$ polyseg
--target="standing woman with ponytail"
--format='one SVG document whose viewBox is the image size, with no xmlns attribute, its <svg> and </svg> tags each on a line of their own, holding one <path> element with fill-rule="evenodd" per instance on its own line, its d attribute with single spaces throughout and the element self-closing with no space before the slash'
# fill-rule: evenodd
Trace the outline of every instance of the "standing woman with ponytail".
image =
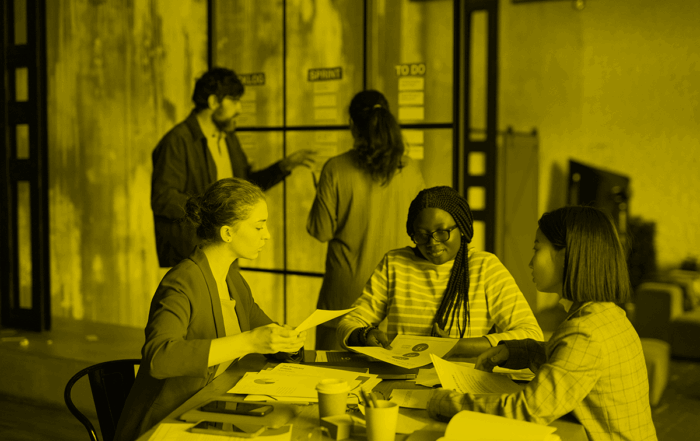
<svg viewBox="0 0 700 441">
<path fill-rule="evenodd" d="M 307 223 L 307 232 L 320 241 L 329 242 L 326 260 L 326 269 L 318 301 L 318 308 L 332 310 L 347 309 L 362 293 L 364 285 L 386 250 L 396 248 L 410 243 L 402 232 L 404 217 L 412 200 L 425 185 L 417 164 L 406 155 L 399 125 L 390 111 L 386 98 L 378 91 L 368 90 L 358 93 L 352 100 L 350 106 L 350 126 L 354 141 L 353 149 L 329 160 L 324 166 L 318 183 L 317 192 Z M 338 319 L 317 327 L 316 349 L 340 349 L 335 336 Z"/>
<path fill-rule="evenodd" d="M 232 263 L 238 258 L 255 259 L 270 236 L 266 224 L 268 212 L 263 190 L 248 181 L 237 178 L 226 178 L 211 184 L 201 196 L 190 197 L 185 208 L 186 216 L 195 225 L 200 242 L 188 258 L 182 260 L 164 276 L 152 300 L 147 323 L 140 367 L 117 426 L 115 441 L 133 440 L 156 424 L 227 369 L 231 363 L 248 354 L 257 353 L 278 361 L 300 362 L 303 357 L 303 346 L 306 335 L 305 331 L 298 333 L 289 327 L 276 324 L 262 311 L 253 298 L 249 286 Z"/>
<path fill-rule="evenodd" d="M 450 187 L 442 186 L 422 190 L 409 206 L 406 229 L 416 246 L 390 250 L 381 261 L 367 283 L 363 295 L 353 304 L 358 308 L 343 317 L 338 329 L 338 337 L 342 346 L 388 346 L 397 334 L 459 338 L 452 353 L 468 357 L 476 356 L 504 340 L 529 338 L 542 341 L 543 335 L 529 305 L 511 275 L 495 255 L 469 247 L 473 234 L 473 218 L 467 201 Z M 373 326 L 385 318 L 389 321 L 387 334 Z"/>
</svg>

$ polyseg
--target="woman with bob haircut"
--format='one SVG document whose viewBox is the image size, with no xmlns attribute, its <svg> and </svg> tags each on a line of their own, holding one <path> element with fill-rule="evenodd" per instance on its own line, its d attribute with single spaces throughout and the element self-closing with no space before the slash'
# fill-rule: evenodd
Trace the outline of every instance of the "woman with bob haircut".
<svg viewBox="0 0 700 441">
<path fill-rule="evenodd" d="M 501 341 L 499 345 L 484 352 L 477 359 L 476 368 L 489 372 L 496 366 L 514 369 L 530 368 L 537 375 L 520 392 L 500 395 L 463 394 L 443 389 L 434 392 L 428 404 L 429 415 L 437 420 L 447 420 L 461 410 L 471 410 L 544 424 L 548 424 L 570 412 L 583 426 L 591 441 L 618 440 L 640 441 L 657 439 L 650 408 L 646 365 L 639 337 L 624 312 L 616 303 L 628 302 L 631 290 L 625 256 L 616 230 L 608 215 L 593 207 L 570 206 L 546 213 L 539 220 L 534 243 L 534 255 L 530 263 L 534 282 L 539 291 L 558 293 L 568 314 L 548 341 L 521 340 Z"/>
</svg>

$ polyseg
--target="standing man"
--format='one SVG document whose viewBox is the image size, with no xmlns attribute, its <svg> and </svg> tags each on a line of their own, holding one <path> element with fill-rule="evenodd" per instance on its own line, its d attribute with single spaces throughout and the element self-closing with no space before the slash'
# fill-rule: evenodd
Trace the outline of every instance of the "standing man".
<svg viewBox="0 0 700 441">
<path fill-rule="evenodd" d="M 157 253 L 160 267 L 172 267 L 190 254 L 199 241 L 194 228 L 185 221 L 184 205 L 189 196 L 203 193 L 208 186 L 219 179 L 230 177 L 244 178 L 267 190 L 284 179 L 295 168 L 301 165 L 309 167 L 315 162 L 315 151 L 301 150 L 259 171 L 252 171 L 235 133 L 236 119 L 241 111 L 240 99 L 244 92 L 244 86 L 232 70 L 224 68 L 213 68 L 197 80 L 192 98 L 196 107 L 186 119 L 168 132 L 157 145 L 152 154 L 153 166 L 151 204 L 154 215 Z"/>
</svg>

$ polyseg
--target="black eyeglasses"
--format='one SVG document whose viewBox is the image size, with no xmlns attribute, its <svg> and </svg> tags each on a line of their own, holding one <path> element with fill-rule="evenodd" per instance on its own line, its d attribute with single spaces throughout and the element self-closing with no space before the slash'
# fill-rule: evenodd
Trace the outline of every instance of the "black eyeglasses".
<svg viewBox="0 0 700 441">
<path fill-rule="evenodd" d="M 442 230 L 437 230 L 430 233 L 414 233 L 411 238 L 415 244 L 420 245 L 427 244 L 431 238 L 439 242 L 445 242 L 449 240 L 451 232 L 459 227 L 455 225 L 455 226 L 448 229 Z"/>
</svg>

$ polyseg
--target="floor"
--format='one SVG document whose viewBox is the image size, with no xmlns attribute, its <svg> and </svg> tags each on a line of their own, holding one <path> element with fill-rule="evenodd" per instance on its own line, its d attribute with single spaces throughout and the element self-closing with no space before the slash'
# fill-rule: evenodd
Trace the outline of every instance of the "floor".
<svg viewBox="0 0 700 441">
<path fill-rule="evenodd" d="M 681 441 L 697 439 L 700 432 L 700 362 L 681 360 L 672 360 L 669 383 L 659 404 L 653 411 L 653 416 L 659 441 Z M 28 403 L 18 402 L 7 397 L 0 397 L 0 441 L 74 441 L 89 440 L 86 430 L 65 408 L 49 407 Z"/>
<path fill-rule="evenodd" d="M 89 441 L 88 433 L 84 427 L 66 408 L 50 407 L 33 403 L 20 402 L 0 395 L 0 440 L 7 441 Z"/>
</svg>

